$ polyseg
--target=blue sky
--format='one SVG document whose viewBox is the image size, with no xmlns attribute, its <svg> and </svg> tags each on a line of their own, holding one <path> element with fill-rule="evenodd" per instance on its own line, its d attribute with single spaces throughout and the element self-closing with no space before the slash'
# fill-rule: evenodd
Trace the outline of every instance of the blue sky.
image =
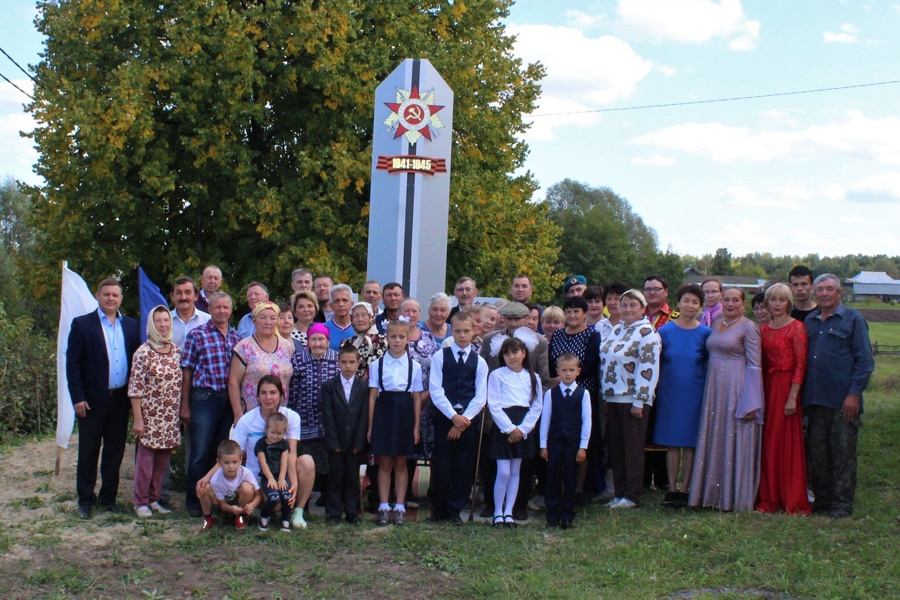
<svg viewBox="0 0 900 600">
<path fill-rule="evenodd" d="M 648 225 L 657 230 L 661 247 L 680 253 L 703 254 L 726 246 L 735 256 L 757 251 L 778 254 L 900 254 L 900 84 L 886 85 L 741 101 L 610 112 L 588 112 L 608 109 L 788 92 L 900 80 L 900 1 L 793 0 L 789 2 L 742 2 L 738 0 L 518 0 L 506 24 L 517 37 L 516 53 L 528 62 L 540 61 L 548 68 L 541 101 L 526 139 L 532 149 L 527 164 L 544 189 L 568 177 L 595 187 L 607 186 L 629 200 Z M 0 173 L 35 183 L 30 167 L 36 156 L 28 140 L 18 140 L 16 131 L 33 127 L 21 108 L 24 96 L 0 81 Z M 8 0 L 0 17 L 2 47 L 23 65 L 36 63 L 41 41 L 33 26 L 33 0 Z M 5 57 L 0 56 L 0 71 L 27 90 L 29 82 Z"/>
</svg>

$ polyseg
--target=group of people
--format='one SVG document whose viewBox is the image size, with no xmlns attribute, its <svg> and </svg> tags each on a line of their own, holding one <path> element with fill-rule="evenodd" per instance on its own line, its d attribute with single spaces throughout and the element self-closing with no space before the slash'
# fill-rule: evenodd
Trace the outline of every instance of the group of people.
<svg viewBox="0 0 900 600">
<path fill-rule="evenodd" d="M 137 321 L 119 314 L 123 287 L 113 278 L 99 284 L 98 310 L 73 320 L 67 354 L 67 376 L 79 428 L 77 483 L 79 516 L 89 519 L 95 506 L 121 513 L 116 500 L 130 407 L 136 447 L 134 505 L 140 519 L 168 512 L 168 475 L 172 454 L 186 432 L 186 510 L 212 528 L 217 510 L 242 530 L 257 509 L 259 529 L 305 528 L 311 494 L 317 489 L 329 523 L 360 523 L 360 467 L 366 462 L 376 525 L 402 525 L 418 501 L 413 484 L 417 463 L 431 464 L 431 522 L 462 524 L 462 511 L 475 505 L 474 486 L 483 491 L 485 516 L 497 527 L 514 528 L 536 501 L 545 506 L 547 527 L 571 528 L 581 498 L 605 499 L 611 508 L 639 507 L 645 483 L 645 446 L 665 446 L 668 490 L 663 505 L 804 513 L 824 511 L 837 518 L 852 513 L 856 471 L 855 447 L 864 390 L 873 366 L 864 319 L 841 303 L 840 281 L 830 273 L 815 278 L 800 266 L 790 272 L 790 285 L 774 284 L 762 299 L 768 320 L 759 327 L 744 315 L 744 292 L 713 279 L 677 289 L 677 311 L 669 307 L 665 278 L 650 275 L 639 289 L 617 282 L 600 289 L 578 274 L 566 280 L 563 307 L 541 307 L 531 302 L 533 287 L 527 274 L 514 277 L 509 300 L 478 305 L 476 281 L 464 276 L 454 285 L 455 307 L 446 293 L 433 294 L 424 308 L 397 283 L 366 282 L 356 302 L 351 287 L 300 268 L 292 273 L 290 302 L 272 303 L 267 286 L 255 281 L 245 286 L 249 312 L 232 328 L 233 297 L 222 291 L 222 271 L 211 265 L 202 272 L 199 286 L 187 276 L 175 280 L 171 297 L 175 307 L 156 306 L 147 317 L 147 341 L 141 345 Z M 813 505 L 807 500 L 807 464 Z M 95 495 L 99 459 L 102 484 Z M 803 414 L 809 419 L 805 448 Z"/>
</svg>

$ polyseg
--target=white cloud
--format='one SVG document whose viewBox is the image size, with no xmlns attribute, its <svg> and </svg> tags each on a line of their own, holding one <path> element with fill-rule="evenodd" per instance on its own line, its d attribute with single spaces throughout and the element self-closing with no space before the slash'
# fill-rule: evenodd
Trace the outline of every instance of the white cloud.
<svg viewBox="0 0 900 600">
<path fill-rule="evenodd" d="M 744 185 L 730 186 L 719 195 L 718 204 L 725 206 L 731 206 L 750 209 L 773 208 L 796 210 L 801 209 L 798 200 L 804 200 L 808 196 L 802 188 L 789 186 L 769 189 L 761 195 Z"/>
<path fill-rule="evenodd" d="M 849 224 L 863 224 L 867 223 L 867 218 L 857 215 L 843 215 L 839 218 L 841 222 Z"/>
<path fill-rule="evenodd" d="M 853 43 L 858 41 L 858 37 L 859 29 L 854 25 L 850 23 L 843 23 L 838 29 L 838 31 L 825 31 L 823 34 L 824 41 L 828 43 Z"/>
<path fill-rule="evenodd" d="M 894 117 L 871 119 L 863 115 L 861 111 L 846 111 L 844 120 L 820 125 L 811 125 L 801 129 L 773 129 L 758 131 L 745 127 L 736 127 L 716 122 L 681 124 L 653 131 L 630 139 L 633 144 L 683 152 L 721 162 L 748 161 L 752 162 L 795 161 L 809 160 L 829 155 L 863 158 L 891 164 L 900 164 L 900 118 Z"/>
<path fill-rule="evenodd" d="M 570 25 L 579 29 L 587 29 L 597 27 L 606 23 L 607 21 L 606 15 L 602 13 L 589 13 L 577 10 L 572 10 L 565 13 L 566 20 Z"/>
<path fill-rule="evenodd" d="M 851 184 L 846 191 L 845 199 L 851 202 L 882 202 L 895 203 L 900 202 L 900 173 L 884 173 L 869 176 Z"/>
<path fill-rule="evenodd" d="M 31 132 L 36 125 L 31 115 L 23 110 L 23 104 L 30 100 L 6 82 L 0 82 L 0 142 L 0 180 L 8 175 L 29 183 L 39 183 L 39 178 L 33 173 L 32 167 L 38 158 L 31 139 L 21 137 L 20 132 Z M 12 81 L 25 92 L 32 93 L 32 80 L 24 78 Z"/>
<path fill-rule="evenodd" d="M 663 64 L 659 64 L 655 66 L 659 72 L 668 77 L 671 77 L 679 74 L 679 70 L 673 67 Z"/>
<path fill-rule="evenodd" d="M 656 154 L 648 158 L 640 157 L 634 157 L 630 160 L 632 164 L 644 166 L 660 166 L 665 167 L 677 165 L 677 160 L 673 157 Z"/>
<path fill-rule="evenodd" d="M 553 130 L 558 126 L 576 124 L 583 126 L 595 124 L 601 120 L 599 114 L 558 115 L 557 113 L 587 111 L 599 105 L 608 105 L 633 95 L 637 84 L 651 72 L 653 64 L 642 58 L 625 42 L 613 36 L 588 37 L 581 30 L 570 27 L 542 25 L 510 25 L 508 30 L 516 36 L 515 53 L 526 62 L 541 61 L 548 73 L 541 83 L 542 91 L 539 109 L 535 111 L 534 125 L 526 137 L 530 140 L 554 140 Z"/>
<path fill-rule="evenodd" d="M 726 247 L 731 249 L 738 248 L 761 248 L 772 247 L 773 243 L 770 229 L 765 228 L 759 223 L 750 219 L 743 219 L 736 223 L 726 223 L 712 234 L 707 234 L 710 247 Z"/>
<path fill-rule="evenodd" d="M 742 51 L 755 49 L 759 39 L 760 23 L 745 17 L 740 0 L 635 0 L 619 0 L 617 12 L 626 30 L 632 35 L 658 42 L 671 41 L 686 43 L 703 43 L 716 39 L 728 39 L 731 50 Z"/>
</svg>

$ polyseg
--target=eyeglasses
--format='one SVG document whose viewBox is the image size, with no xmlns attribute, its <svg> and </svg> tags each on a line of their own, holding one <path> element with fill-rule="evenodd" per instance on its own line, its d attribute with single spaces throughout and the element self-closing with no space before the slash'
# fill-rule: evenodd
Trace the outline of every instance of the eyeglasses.
<svg viewBox="0 0 900 600">
<path fill-rule="evenodd" d="M 665 289 L 662 287 L 646 287 L 642 290 L 646 293 L 657 293 L 662 291 Z"/>
<path fill-rule="evenodd" d="M 470 293 L 474 291 L 474 288 L 470 287 L 459 287 L 454 290 L 457 292 L 463 292 Z"/>
</svg>

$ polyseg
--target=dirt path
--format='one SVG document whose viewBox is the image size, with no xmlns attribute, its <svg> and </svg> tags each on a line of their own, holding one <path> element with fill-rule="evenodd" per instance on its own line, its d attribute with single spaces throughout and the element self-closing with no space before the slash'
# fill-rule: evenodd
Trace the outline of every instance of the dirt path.
<svg viewBox="0 0 900 600">
<path fill-rule="evenodd" d="M 238 532 L 226 525 L 201 536 L 198 531 L 199 519 L 191 519 L 182 511 L 140 522 L 132 514 L 116 515 L 96 512 L 88 522 L 78 519 L 74 483 L 77 436 L 63 453 L 60 477 L 53 474 L 55 447 L 53 439 L 0 449 L 0 575 L 6 598 L 290 598 L 301 597 L 427 598 L 440 597 L 448 578 L 436 570 L 398 561 L 385 542 L 396 533 L 370 527 L 326 526 L 320 522 L 312 524 L 309 530 L 292 533 L 248 531 Z M 119 500 L 122 505 L 130 505 L 133 482 L 133 446 L 129 446 L 122 469 Z"/>
</svg>

